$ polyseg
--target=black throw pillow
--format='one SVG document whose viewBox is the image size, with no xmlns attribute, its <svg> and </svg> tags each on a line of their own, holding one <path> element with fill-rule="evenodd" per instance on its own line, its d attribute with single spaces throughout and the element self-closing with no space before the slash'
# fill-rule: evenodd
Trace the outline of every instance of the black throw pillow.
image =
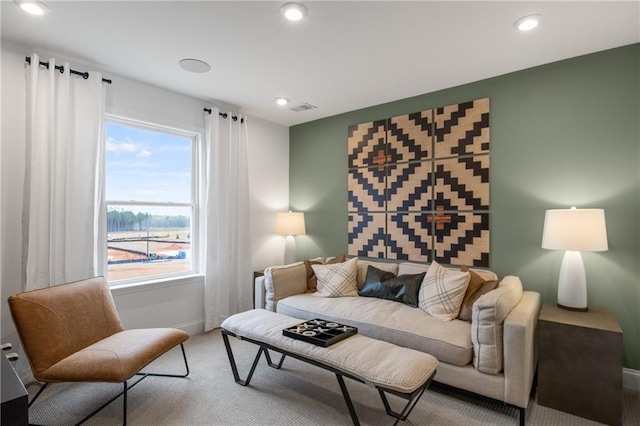
<svg viewBox="0 0 640 426">
<path fill-rule="evenodd" d="M 373 297 L 400 302 L 413 307 L 418 307 L 418 293 L 425 274 L 425 273 L 410 275 L 401 275 L 396 277 L 393 273 L 381 270 L 373 266 L 369 265 L 367 269 L 367 273 L 365 282 L 362 288 L 359 292 L 359 295 L 365 297 Z"/>
</svg>

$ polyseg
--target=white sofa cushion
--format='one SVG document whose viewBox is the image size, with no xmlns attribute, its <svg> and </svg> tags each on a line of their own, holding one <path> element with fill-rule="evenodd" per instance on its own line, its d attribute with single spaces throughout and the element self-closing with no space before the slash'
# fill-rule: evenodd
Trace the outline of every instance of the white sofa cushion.
<svg viewBox="0 0 640 426">
<path fill-rule="evenodd" d="M 504 319 L 509 313 L 521 300 L 523 293 L 523 288 L 520 279 L 514 276 L 507 276 L 502 280 L 497 288 L 485 294 L 478 299 L 473 306 L 472 323 L 472 339 L 474 350 L 473 363 L 478 371 L 489 374 L 499 374 L 503 367 L 503 327 Z"/>
<path fill-rule="evenodd" d="M 412 274 L 418 274 L 427 271 L 430 265 L 423 263 L 407 262 L 403 262 L 398 264 L 398 271 L 397 275 Z M 485 281 L 498 280 L 498 276 L 492 271 L 484 269 L 470 268 L 468 269 L 474 272 L 481 276 Z M 456 271 L 461 269 L 456 267 L 447 267 L 447 269 Z"/>
<path fill-rule="evenodd" d="M 384 271 L 391 272 L 396 275 L 398 275 L 398 264 L 394 263 L 376 262 L 359 259 L 357 265 L 357 282 L 358 290 L 361 290 L 366 280 L 368 266 L 371 265 L 379 269 Z"/>
<path fill-rule="evenodd" d="M 277 312 L 304 320 L 320 318 L 356 326 L 360 334 L 431 354 L 441 361 L 460 366 L 472 363 L 473 347 L 471 340 L 471 326 L 468 322 L 457 320 L 445 322 L 435 318 L 418 308 L 414 308 L 394 301 L 365 297 L 333 298 L 319 298 L 307 293 L 288 297 L 277 304 Z"/>
<path fill-rule="evenodd" d="M 423 263 L 406 262 L 398 263 L 398 275 L 403 275 L 407 274 L 411 275 L 423 273 L 426 273 L 429 267 L 429 264 Z"/>
</svg>

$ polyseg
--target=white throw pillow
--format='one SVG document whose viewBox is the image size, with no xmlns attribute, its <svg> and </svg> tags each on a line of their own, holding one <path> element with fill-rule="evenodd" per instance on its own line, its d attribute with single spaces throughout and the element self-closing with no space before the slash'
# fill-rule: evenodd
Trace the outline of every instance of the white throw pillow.
<svg viewBox="0 0 640 426">
<path fill-rule="evenodd" d="M 328 297 L 358 296 L 357 285 L 357 258 L 352 258 L 342 263 L 319 265 L 311 265 L 317 278 L 317 290 L 314 296 Z"/>
<path fill-rule="evenodd" d="M 470 278 L 469 272 L 465 272 L 448 269 L 433 261 L 426 273 L 420 288 L 418 300 L 418 306 L 433 317 L 446 321 L 450 321 L 454 319 L 458 316 Z"/>
</svg>

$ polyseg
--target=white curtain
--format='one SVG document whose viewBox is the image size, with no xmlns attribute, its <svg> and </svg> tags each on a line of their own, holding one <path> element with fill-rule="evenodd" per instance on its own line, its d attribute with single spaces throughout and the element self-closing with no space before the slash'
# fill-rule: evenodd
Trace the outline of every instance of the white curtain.
<svg viewBox="0 0 640 426">
<path fill-rule="evenodd" d="M 96 256 L 97 214 L 101 197 L 100 185 L 103 149 L 102 125 L 104 105 L 104 90 L 101 73 L 91 72 L 88 79 L 72 74 L 68 63 L 63 64 L 64 72 L 57 71 L 55 60 L 50 58 L 48 69 L 39 65 L 39 57 L 34 54 L 31 58 L 31 65 L 26 67 L 27 95 L 25 182 L 23 213 L 23 254 L 25 273 L 25 289 L 29 290 L 82 279 L 96 275 Z"/>
<path fill-rule="evenodd" d="M 229 113 L 228 118 L 222 118 L 217 108 L 212 108 L 211 114 L 205 114 L 206 130 L 206 138 L 203 157 L 205 161 L 206 178 L 204 185 L 204 194 L 205 202 L 203 208 L 205 219 L 203 262 L 205 266 L 205 331 L 209 331 L 219 326 L 229 316 L 252 308 L 253 275 L 251 269 L 250 220 L 248 170 L 248 137 L 247 122 L 242 123 L 240 115 L 235 122 Z"/>
</svg>

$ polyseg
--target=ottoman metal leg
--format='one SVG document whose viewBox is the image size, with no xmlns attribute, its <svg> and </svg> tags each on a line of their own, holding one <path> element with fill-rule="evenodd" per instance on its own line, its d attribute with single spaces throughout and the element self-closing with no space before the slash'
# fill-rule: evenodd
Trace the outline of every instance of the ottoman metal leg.
<svg viewBox="0 0 640 426">
<path fill-rule="evenodd" d="M 280 369 L 286 356 L 290 356 L 294 358 L 319 367 L 332 372 L 336 375 L 340 388 L 354 426 L 360 426 L 359 420 L 345 383 L 344 376 L 360 382 L 365 383 L 362 379 L 355 376 L 347 372 L 340 370 L 316 360 L 294 353 L 277 348 L 265 343 L 245 337 L 238 336 L 229 331 L 222 329 L 222 335 L 235 382 L 245 387 L 249 384 L 261 356 L 264 353 L 268 365 L 273 368 Z M 404 421 L 413 409 L 424 392 L 431 382 L 436 372 L 434 371 L 428 379 L 417 389 L 411 393 L 404 393 L 394 390 L 376 386 L 378 390 L 388 415 L 396 419 L 394 425 L 397 425 L 399 421 Z M 229 340 L 229 335 L 256 344 L 259 348 L 246 379 L 241 379 L 239 375 L 236 363 Z M 393 394 L 408 401 L 400 413 L 395 412 L 391 408 L 385 393 Z M 277 364 L 272 361 L 269 351 L 270 349 L 283 355 Z"/>
</svg>

